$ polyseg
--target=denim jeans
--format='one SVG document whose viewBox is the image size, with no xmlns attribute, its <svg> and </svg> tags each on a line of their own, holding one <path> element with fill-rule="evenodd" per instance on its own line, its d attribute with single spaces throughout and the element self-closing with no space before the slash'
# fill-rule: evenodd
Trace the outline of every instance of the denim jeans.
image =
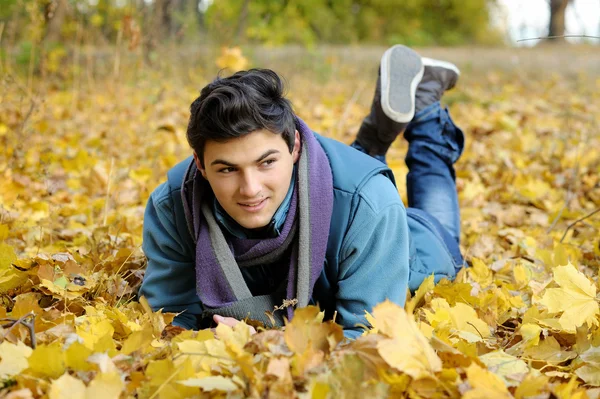
<svg viewBox="0 0 600 399">
<path fill-rule="evenodd" d="M 404 137 L 409 143 L 408 151 L 405 159 L 409 172 L 407 176 L 408 216 L 421 219 L 426 218 L 440 235 L 458 266 L 463 263 L 458 244 L 460 240 L 460 213 L 456 188 L 454 164 L 462 153 L 464 146 L 464 136 L 462 130 L 457 127 L 449 116 L 447 109 L 442 109 L 438 101 L 417 113 L 404 132 Z"/>
</svg>

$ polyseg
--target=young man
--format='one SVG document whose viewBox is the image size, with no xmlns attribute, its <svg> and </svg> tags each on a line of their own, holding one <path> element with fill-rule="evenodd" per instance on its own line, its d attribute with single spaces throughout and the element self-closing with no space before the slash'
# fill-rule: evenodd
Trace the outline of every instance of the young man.
<svg viewBox="0 0 600 399">
<path fill-rule="evenodd" d="M 407 289 L 415 290 L 426 276 L 453 278 L 463 262 L 458 246 L 460 223 L 453 165 L 462 153 L 464 137 L 438 102 L 444 91 L 453 87 L 460 73 L 453 64 L 422 58 L 410 48 L 397 45 L 384 53 L 372 107 L 351 147 L 316 134 L 293 113 L 291 104 L 283 95 L 282 81 L 273 71 L 261 69 L 239 72 L 228 78 L 218 78 L 204 88 L 192 105 L 187 137 L 194 154 L 168 172 L 168 181 L 160 185 L 149 198 L 144 221 L 144 251 L 149 261 L 140 294 L 146 297 L 153 309 L 179 313 L 173 324 L 192 329 L 207 328 L 212 321 L 232 324 L 247 317 L 271 324 L 265 312 L 272 312 L 277 324 L 293 317 L 294 306 L 273 312 L 274 308 L 295 299 L 297 308 L 315 303 L 344 327 L 346 337 L 355 338 L 363 331 L 357 325 L 366 324 L 365 312 L 386 299 L 404 305 Z M 392 172 L 385 166 L 385 153 L 401 132 L 410 144 L 406 160 L 410 172 L 407 176 L 409 208 L 405 208 L 397 192 Z"/>
</svg>

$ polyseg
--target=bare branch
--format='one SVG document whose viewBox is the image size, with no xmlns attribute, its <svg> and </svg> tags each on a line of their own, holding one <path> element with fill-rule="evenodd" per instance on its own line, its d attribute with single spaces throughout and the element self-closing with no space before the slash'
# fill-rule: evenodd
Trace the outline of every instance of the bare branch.
<svg viewBox="0 0 600 399">
<path fill-rule="evenodd" d="M 590 213 L 579 219 L 578 219 L 569 225 L 565 231 L 560 241 L 562 243 L 566 236 L 569 230 L 578 223 L 590 217 L 599 212 L 600 212 L 600 208 L 598 208 L 596 209 Z"/>
<path fill-rule="evenodd" d="M 557 36 L 549 36 L 532 38 L 520 39 L 516 41 L 519 42 L 535 40 L 545 40 L 550 39 L 571 38 L 587 38 L 600 39 L 600 37 L 598 36 L 582 35 L 561 35 Z"/>
<path fill-rule="evenodd" d="M 28 329 L 30 336 L 30 342 L 33 349 L 37 348 L 36 347 L 35 322 L 35 315 L 32 311 L 18 319 L 10 318 L 4 318 L 0 319 L 0 322 L 9 322 L 6 324 L 2 324 L 2 328 L 8 328 L 3 337 L 3 339 L 7 337 L 11 332 L 14 327 L 19 324 L 23 325 Z"/>
</svg>

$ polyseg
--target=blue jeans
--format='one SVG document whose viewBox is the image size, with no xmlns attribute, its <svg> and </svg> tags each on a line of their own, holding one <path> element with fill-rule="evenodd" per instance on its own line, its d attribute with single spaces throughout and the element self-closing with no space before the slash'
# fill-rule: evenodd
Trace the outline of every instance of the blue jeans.
<svg viewBox="0 0 600 399">
<path fill-rule="evenodd" d="M 464 136 L 462 130 L 457 127 L 449 116 L 447 109 L 442 109 L 438 101 L 417 113 L 404 132 L 404 137 L 409 143 L 408 151 L 405 159 L 409 172 L 407 176 L 408 212 L 409 217 L 428 219 L 443 239 L 458 266 L 464 262 L 458 246 L 460 239 L 460 213 L 456 188 L 454 164 L 462 153 L 464 146 Z"/>
</svg>

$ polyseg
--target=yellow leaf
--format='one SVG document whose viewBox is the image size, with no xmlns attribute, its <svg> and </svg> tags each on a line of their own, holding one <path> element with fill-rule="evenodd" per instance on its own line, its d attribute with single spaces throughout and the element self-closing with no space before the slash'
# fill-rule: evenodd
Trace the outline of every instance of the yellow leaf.
<svg viewBox="0 0 600 399">
<path fill-rule="evenodd" d="M 199 379 L 195 378 L 179 381 L 177 383 L 190 387 L 198 387 L 205 391 L 212 391 L 214 390 L 226 392 L 231 392 L 241 389 L 231 379 L 221 376 L 210 376 L 203 378 Z"/>
<path fill-rule="evenodd" d="M 434 328 L 443 328 L 449 325 L 457 332 L 460 337 L 468 342 L 478 342 L 490 336 L 490 328 L 485 322 L 478 318 L 476 311 L 470 306 L 461 302 L 457 303 L 455 307 L 450 307 L 444 299 L 437 298 L 432 301 L 433 313 L 425 309 L 425 315 Z"/>
<path fill-rule="evenodd" d="M 0 225 L 0 241 L 1 241 L 5 240 L 8 236 L 9 230 L 7 225 L 1 224 Z M 0 246 L 0 248 L 0 253 L 2 250 Z M 1 261 L 0 263 L 0 269 L 1 267 Z M 1 123 L 0 126 L 2 126 Z"/>
<path fill-rule="evenodd" d="M 462 399 L 508 399 L 512 397 L 502 380 L 497 376 L 489 371 L 482 368 L 475 363 L 472 363 L 467 370 L 467 375 L 469 383 L 473 389 L 465 393 Z"/>
<path fill-rule="evenodd" d="M 114 329 L 110 321 L 106 319 L 102 319 L 101 317 L 87 317 L 82 324 L 76 326 L 76 333 L 84 340 L 84 344 L 90 349 L 95 350 L 96 345 L 105 335 L 112 339 L 114 333 Z"/>
<path fill-rule="evenodd" d="M 71 376 L 67 372 L 59 378 L 53 381 L 50 388 L 49 393 L 49 399 L 62 399 L 66 398 L 73 399 L 86 399 L 86 386 L 82 381 Z"/>
<path fill-rule="evenodd" d="M 16 297 L 15 304 L 12 311 L 12 317 L 19 318 L 24 316 L 31 312 L 37 315 L 42 314 L 43 311 L 37 302 L 40 300 L 41 296 L 40 294 L 32 292 L 21 294 Z"/>
<path fill-rule="evenodd" d="M 205 341 L 187 340 L 176 343 L 181 353 L 181 359 L 189 361 L 194 370 L 199 370 L 209 372 L 218 367 L 227 367 L 235 365 L 235 361 L 223 342 L 215 339 Z"/>
<path fill-rule="evenodd" d="M 566 248 L 563 244 L 557 244 L 554 249 L 553 259 L 554 261 L 553 265 L 556 266 L 563 266 L 569 264 L 570 265 L 568 252 Z"/>
<path fill-rule="evenodd" d="M 528 269 L 522 264 L 516 264 L 513 269 L 513 273 L 515 281 L 516 282 L 518 287 L 521 288 L 526 286 L 530 280 L 531 273 L 529 269 Z"/>
<path fill-rule="evenodd" d="M 119 399 L 121 393 L 124 389 L 125 385 L 117 371 L 107 373 L 99 373 L 89 385 L 86 391 L 86 399 Z"/>
<path fill-rule="evenodd" d="M 542 332 L 542 328 L 536 324 L 530 323 L 525 323 L 519 328 L 519 332 L 525 342 L 527 347 L 531 347 L 537 345 L 540 340 L 540 333 Z"/>
<path fill-rule="evenodd" d="M 233 352 L 236 356 L 240 356 L 246 353 L 244 347 L 248 342 L 250 340 L 251 334 L 250 326 L 243 322 L 239 322 L 233 328 L 222 323 L 217 326 L 216 331 L 218 338 L 224 342 L 227 348 Z"/>
<path fill-rule="evenodd" d="M 92 354 L 92 350 L 83 344 L 77 341 L 75 341 L 70 345 L 66 351 L 65 356 L 65 362 L 67 367 L 73 370 L 78 371 L 89 371 L 94 369 L 91 363 L 87 362 L 88 357 Z"/>
<path fill-rule="evenodd" d="M 0 345 L 0 380 L 6 379 L 14 376 L 20 373 L 29 367 L 28 359 L 33 351 L 32 349 L 20 341 L 16 345 L 4 340 Z"/>
<path fill-rule="evenodd" d="M 583 380 L 587 384 L 595 386 L 600 386 L 600 365 L 585 365 L 575 370 L 575 374 Z"/>
<path fill-rule="evenodd" d="M 330 353 L 343 338 L 343 330 L 340 326 L 331 322 L 323 322 L 324 312 L 320 312 L 318 307 L 314 306 L 308 306 L 308 307 L 297 309 L 292 320 L 287 325 L 284 334 L 284 338 L 285 342 L 291 351 L 295 353 L 293 364 L 294 371 L 299 375 L 303 375 L 305 371 L 321 364 L 326 354 Z"/>
<path fill-rule="evenodd" d="M 17 271 L 13 269 L 0 269 L 0 294 L 7 292 L 9 290 L 15 289 L 23 284 L 27 281 L 27 274 Z"/>
<path fill-rule="evenodd" d="M 13 248 L 13 247 L 7 244 L 0 242 L 0 293 L 3 293 L 9 290 L 17 287 L 24 283 L 27 278 L 27 274 L 19 271 L 12 267 L 12 263 L 16 261 L 17 257 Z"/>
<path fill-rule="evenodd" d="M 525 350 L 524 355 L 533 359 L 544 361 L 551 364 L 558 364 L 577 357 L 576 352 L 564 351 L 562 350 L 560 345 L 554 337 L 550 336 L 545 339 L 538 345 Z"/>
<path fill-rule="evenodd" d="M 216 64 L 219 68 L 223 69 L 227 68 L 234 72 L 246 69 L 248 64 L 248 60 L 243 56 L 240 48 L 238 47 L 228 48 L 224 47 L 221 49 L 221 53 L 220 57 L 216 59 Z"/>
<path fill-rule="evenodd" d="M 141 184 L 142 184 L 148 181 L 153 175 L 153 170 L 147 167 L 140 167 L 140 168 L 133 170 L 132 169 L 129 173 L 129 177 L 130 177 L 137 182 Z"/>
<path fill-rule="evenodd" d="M 419 287 L 412 298 L 406 303 L 405 308 L 407 313 L 412 314 L 415 309 L 424 298 L 427 293 L 433 290 L 435 284 L 433 274 L 424 280 Z"/>
<path fill-rule="evenodd" d="M 65 362 L 61 344 L 57 340 L 49 345 L 39 345 L 32 353 L 28 360 L 30 369 L 35 372 L 51 378 L 57 378 L 65 372 Z"/>
<path fill-rule="evenodd" d="M 329 384 L 324 383 L 320 382 L 316 382 L 313 386 L 312 388 L 312 392 L 311 399 L 326 399 L 328 396 L 331 390 Z"/>
<path fill-rule="evenodd" d="M 152 342 L 153 338 L 153 331 L 151 327 L 149 328 L 145 328 L 142 330 L 133 332 L 127 339 L 123 344 L 120 353 L 127 355 L 137 350 L 143 349 Z"/>
<path fill-rule="evenodd" d="M 150 385 L 158 387 L 166 381 L 177 371 L 171 359 L 162 359 L 164 360 L 150 361 L 146 370 L 146 377 L 149 378 Z"/>
<path fill-rule="evenodd" d="M 556 313 L 563 312 L 559 320 L 559 322 L 563 329 L 569 332 L 575 332 L 576 328 L 587 322 L 590 325 L 599 325 L 597 316 L 600 311 L 596 297 L 596 288 L 590 280 L 569 263 L 568 265 L 554 268 L 554 279 L 560 288 L 548 288 L 539 302 L 546 307 L 550 313 Z"/>
<path fill-rule="evenodd" d="M 469 342 L 477 342 L 490 336 L 490 328 L 485 322 L 478 318 L 477 314 L 473 308 L 463 303 L 457 303 L 450 311 L 454 326 L 459 330 L 459 334 L 461 337 Z"/>
<path fill-rule="evenodd" d="M 485 288 L 489 286 L 492 282 L 492 273 L 489 267 L 481 260 L 477 258 L 472 258 L 472 268 L 467 269 L 470 277 L 479 284 L 481 288 Z"/>
<path fill-rule="evenodd" d="M 374 307 L 372 315 L 373 326 L 383 334 L 389 337 L 378 342 L 377 347 L 380 356 L 391 366 L 417 379 L 429 376 L 442 369 L 441 361 L 425 337 L 419 329 L 413 318 L 407 314 L 404 309 L 390 301 L 386 301 Z"/>
<path fill-rule="evenodd" d="M 575 372 L 578 376 L 588 384 L 596 386 L 600 386 L 600 347 L 591 347 L 580 355 L 581 360 L 586 363 L 583 367 L 578 368 Z"/>
<path fill-rule="evenodd" d="M 94 352 L 107 353 L 111 357 L 116 355 L 117 353 L 115 341 L 113 339 L 112 334 L 105 334 L 98 339 L 94 345 Z"/>
<path fill-rule="evenodd" d="M 435 286 L 434 291 L 435 294 L 440 296 L 446 300 L 452 306 L 458 302 L 462 302 L 475 305 L 479 299 L 470 295 L 473 288 L 472 284 L 461 282 L 453 282 L 451 283 L 446 280 L 443 280 Z"/>
<path fill-rule="evenodd" d="M 145 373 L 153 392 L 161 388 L 160 397 L 171 398 L 183 398 L 190 397 L 197 394 L 198 390 L 193 387 L 188 387 L 177 383 L 177 381 L 192 378 L 196 376 L 194 368 L 189 358 L 187 358 L 176 364 L 171 360 L 167 359 L 155 361 L 150 361 Z"/>
<path fill-rule="evenodd" d="M 582 361 L 599 366 L 600 366 L 600 347 L 590 347 L 589 349 L 584 352 L 580 355 Z"/>
<path fill-rule="evenodd" d="M 549 379 L 543 375 L 536 375 L 532 373 L 527 376 L 517 388 L 514 395 L 516 399 L 523 399 L 533 397 L 540 395 L 548 383 Z"/>
<path fill-rule="evenodd" d="M 497 350 L 480 356 L 479 359 L 487 366 L 488 370 L 492 372 L 501 378 L 507 386 L 518 386 L 521 381 L 522 375 L 529 373 L 529 368 L 523 360 L 508 354 L 501 350 Z"/>
</svg>

